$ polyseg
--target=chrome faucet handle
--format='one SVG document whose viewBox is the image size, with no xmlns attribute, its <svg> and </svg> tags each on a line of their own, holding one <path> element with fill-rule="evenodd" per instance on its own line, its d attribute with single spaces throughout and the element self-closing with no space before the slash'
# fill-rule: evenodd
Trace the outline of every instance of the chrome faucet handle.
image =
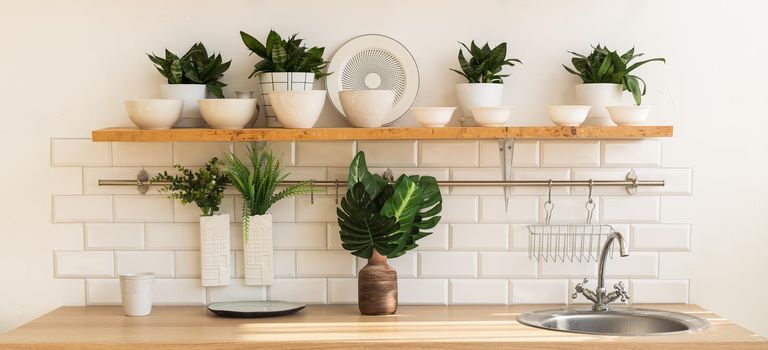
<svg viewBox="0 0 768 350">
<path fill-rule="evenodd" d="M 614 288 L 621 301 L 624 302 L 628 301 L 630 297 L 624 286 L 622 281 L 619 281 L 618 283 L 614 285 Z"/>
<path fill-rule="evenodd" d="M 575 285 L 577 286 L 574 287 L 575 291 L 574 292 L 571 296 L 572 299 L 576 299 L 580 293 L 583 293 L 585 288 L 583 287 L 588 283 L 588 279 L 586 278 L 584 278 L 582 282 Z"/>
</svg>

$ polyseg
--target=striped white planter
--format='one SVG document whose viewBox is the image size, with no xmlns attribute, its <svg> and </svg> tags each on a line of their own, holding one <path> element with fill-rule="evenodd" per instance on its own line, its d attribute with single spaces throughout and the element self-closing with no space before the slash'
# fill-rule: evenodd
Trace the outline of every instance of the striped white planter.
<svg viewBox="0 0 768 350">
<path fill-rule="evenodd" d="M 282 127 L 277 120 L 276 115 L 271 105 L 269 98 L 268 93 L 274 91 L 308 91 L 313 89 L 315 78 L 314 73 L 296 72 L 267 72 L 261 73 L 257 76 L 259 82 L 260 90 L 261 102 L 264 107 L 267 123 L 267 127 Z"/>
<path fill-rule="evenodd" d="M 244 239 L 244 263 L 245 285 L 272 285 L 274 281 L 273 258 L 273 241 L 272 218 L 271 214 L 257 215 L 249 217 L 248 231 L 247 236 Z"/>
<path fill-rule="evenodd" d="M 219 215 L 207 216 L 200 216 L 201 262 L 201 280 L 203 286 L 220 286 L 229 285 L 231 281 L 230 252 L 230 221 L 228 213 Z"/>
</svg>

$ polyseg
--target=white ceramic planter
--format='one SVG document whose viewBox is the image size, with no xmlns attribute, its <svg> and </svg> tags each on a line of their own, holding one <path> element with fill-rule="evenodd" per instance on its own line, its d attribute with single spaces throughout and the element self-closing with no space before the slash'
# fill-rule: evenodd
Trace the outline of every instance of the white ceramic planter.
<svg viewBox="0 0 768 350">
<path fill-rule="evenodd" d="M 485 106 L 487 107 L 500 106 L 501 104 L 503 89 L 503 84 L 487 83 L 462 83 L 456 85 L 457 94 L 459 107 L 461 108 L 463 114 L 461 120 L 462 125 L 475 125 L 473 118 L 471 107 L 478 107 Z"/>
<path fill-rule="evenodd" d="M 230 219 L 228 214 L 220 214 L 222 215 L 204 216 L 200 216 L 201 264 L 201 276 L 202 286 L 222 286 L 229 285 L 231 281 L 230 256 Z"/>
<path fill-rule="evenodd" d="M 136 273 L 134 274 L 128 274 L 120 275 L 119 279 L 123 309 L 126 316 L 145 316 L 151 314 L 152 304 L 152 294 L 154 282 L 154 273 Z"/>
<path fill-rule="evenodd" d="M 181 117 L 174 127 L 201 127 L 205 126 L 198 105 L 198 100 L 205 99 L 207 95 L 207 89 L 206 85 L 200 84 L 164 84 L 160 86 L 160 94 L 162 99 L 184 100 Z"/>
<path fill-rule="evenodd" d="M 315 78 L 314 73 L 296 72 L 266 72 L 260 73 L 257 77 L 260 88 L 261 101 L 265 111 L 267 127 L 282 127 L 276 118 L 276 114 L 271 104 L 268 94 L 274 91 L 308 91 L 313 89 Z"/>
<path fill-rule="evenodd" d="M 578 105 L 585 105 L 592 106 L 585 121 L 582 125 L 596 125 L 611 126 L 615 125 L 612 121 L 608 112 L 604 106 L 613 106 L 622 104 L 623 88 L 621 84 L 610 84 L 594 83 L 592 84 L 580 84 L 576 85 L 575 90 L 576 100 Z"/>
<path fill-rule="evenodd" d="M 245 285 L 272 285 L 274 281 L 273 262 L 273 242 L 272 219 L 271 213 L 263 215 L 257 215 L 249 217 L 248 231 L 247 236 L 244 241 L 244 263 Z"/>
</svg>

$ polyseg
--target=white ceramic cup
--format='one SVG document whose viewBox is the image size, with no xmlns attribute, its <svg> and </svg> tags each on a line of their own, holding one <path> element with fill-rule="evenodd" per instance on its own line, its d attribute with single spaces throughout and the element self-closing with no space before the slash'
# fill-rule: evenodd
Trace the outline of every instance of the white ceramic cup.
<svg viewBox="0 0 768 350">
<path fill-rule="evenodd" d="M 152 304 L 152 293 L 154 281 L 154 273 L 136 273 L 134 274 L 124 274 L 119 276 L 121 295 L 123 308 L 125 316 L 145 316 L 151 314 Z"/>
</svg>

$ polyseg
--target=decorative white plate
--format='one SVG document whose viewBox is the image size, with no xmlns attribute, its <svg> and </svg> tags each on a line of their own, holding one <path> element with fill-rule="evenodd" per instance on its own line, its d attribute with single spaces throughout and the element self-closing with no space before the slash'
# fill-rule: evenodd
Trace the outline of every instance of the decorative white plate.
<svg viewBox="0 0 768 350">
<path fill-rule="evenodd" d="M 328 96 L 333 106 L 345 119 L 347 118 L 341 106 L 338 92 L 342 90 L 394 90 L 396 96 L 392 111 L 387 117 L 384 125 L 390 125 L 404 115 L 414 103 L 418 92 L 420 83 L 418 68 L 412 55 L 401 43 L 387 36 L 375 34 L 369 34 L 356 37 L 343 44 L 333 55 L 328 66 L 328 72 L 334 73 L 326 78 Z"/>
</svg>

